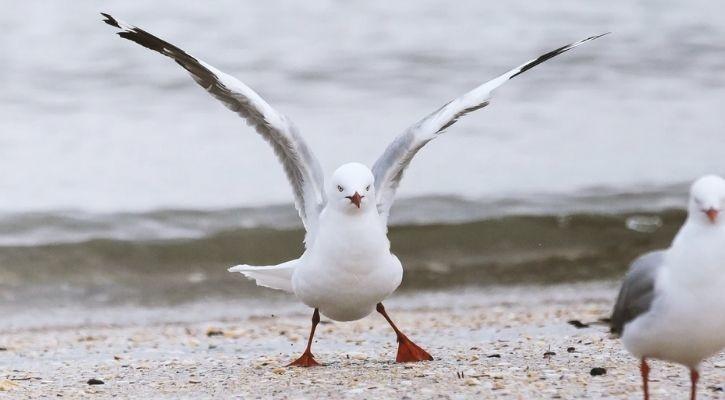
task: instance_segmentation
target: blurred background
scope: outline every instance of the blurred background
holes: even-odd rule
[[[619,278],[632,258],[648,249],[666,246],[682,221],[688,183],[702,174],[724,172],[725,107],[725,4],[711,1],[615,1],[598,4],[571,0],[554,2],[434,1],[277,2],[221,1],[211,5],[194,2],[13,2],[2,0],[0,51],[0,308],[8,324],[37,318],[37,309],[93,310],[97,307],[158,307],[207,301],[285,297],[225,271],[236,263],[274,264],[300,255],[302,231],[283,172],[268,145],[242,121],[206,94],[173,62],[116,36],[101,20],[101,10],[150,31],[245,82],[298,125],[327,172],[352,159],[371,165],[396,134],[454,97],[542,53],[593,34],[614,32],[531,70],[499,90],[491,106],[466,117],[419,153],[405,176],[392,212],[391,242],[407,269],[402,292],[501,284],[542,283]]]

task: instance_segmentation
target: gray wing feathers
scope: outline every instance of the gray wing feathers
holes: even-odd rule
[[[658,270],[663,263],[665,252],[666,251],[662,250],[648,253],[640,257],[633,262],[622,284],[610,321],[610,331],[614,334],[619,335],[623,332],[625,325],[650,309],[653,301],[655,290],[655,282]]]
[[[191,74],[194,80],[228,108],[244,118],[272,147],[282,164],[295,196],[295,204],[308,232],[316,223],[317,217],[325,202],[325,197],[323,188],[324,178],[318,161],[298,133],[297,129],[284,115],[277,112],[254,91],[235,78],[194,57],[177,47],[143,30],[120,21],[107,14],[103,14],[105,23],[120,29],[118,35],[173,59]]]
[[[396,190],[405,170],[417,152],[425,145],[458,121],[460,117],[489,105],[493,91],[504,83],[537,65],[587,42],[604,35],[597,35],[559,48],[521,65],[451,101],[418,122],[397,137],[386,149],[383,154],[375,163],[372,170],[374,174],[378,208],[380,213],[386,220],[395,195]]]
[[[386,220],[395,195],[405,169],[417,152],[432,138],[424,139],[417,138],[414,131],[409,131],[395,138],[392,144],[388,146],[381,157],[377,160],[372,169],[377,197],[377,205],[379,214]]]

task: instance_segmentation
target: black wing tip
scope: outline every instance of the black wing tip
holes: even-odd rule
[[[607,32],[596,35],[594,35],[582,40],[579,42],[577,43],[582,43],[588,41],[594,40],[610,34],[613,32],[609,31]]]
[[[103,22],[104,22],[109,25],[113,26],[120,29],[121,27],[117,20],[112,16],[110,14],[101,12],[100,14],[104,17]]]
[[[582,40],[568,44],[549,52],[542,55],[521,67],[519,71],[512,75],[509,79],[513,79],[513,78],[542,63],[550,59],[568,51],[584,43],[589,41],[594,40],[607,35],[612,32],[606,32],[601,34],[590,36]]]
[[[171,48],[173,46],[149,33],[138,28],[124,24],[124,25],[108,13],[101,12],[100,14],[104,17],[103,22],[121,30],[122,31],[116,33],[121,37],[134,42],[151,50],[159,52],[163,54],[165,48]],[[184,52],[179,50],[180,54]]]
[[[136,43],[146,48],[162,54],[173,59],[180,65],[195,76],[200,77],[199,72],[196,70],[200,68],[206,71],[211,77],[215,75],[205,67],[199,64],[198,60],[188,54],[183,50],[167,42],[144,30],[120,21],[109,14],[101,12],[100,14],[104,17],[104,22],[121,30],[117,34],[118,36]],[[201,85],[207,87],[208,83]]]

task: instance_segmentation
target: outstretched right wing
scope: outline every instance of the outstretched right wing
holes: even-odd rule
[[[648,253],[640,257],[633,262],[622,284],[610,321],[610,332],[616,335],[621,335],[624,329],[625,325],[650,309],[654,298],[656,275],[664,261],[665,250],[661,250]]]
[[[295,204],[308,234],[315,229],[320,212],[326,201],[324,189],[324,177],[319,163],[301,137],[293,124],[283,115],[277,112],[256,93],[240,81],[222,72],[169,43],[143,30],[120,21],[108,14],[102,13],[105,18],[104,22],[119,29],[118,35],[171,58],[189,72],[194,80],[228,108],[244,118],[248,124],[252,125],[259,134],[272,145],[275,153],[282,164],[295,196]]]

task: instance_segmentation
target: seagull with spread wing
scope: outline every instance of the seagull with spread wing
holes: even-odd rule
[[[312,326],[306,349],[303,355],[289,365],[302,366],[319,366],[311,353],[311,344],[321,314],[338,321],[358,320],[376,310],[390,323],[399,343],[396,362],[414,362],[434,359],[427,352],[414,343],[398,329],[386,312],[382,301],[394,292],[402,281],[403,271],[400,261],[391,253],[387,232],[388,217],[395,194],[404,172],[417,152],[426,144],[437,137],[464,115],[488,105],[493,91],[507,81],[541,63],[602,35],[594,36],[559,48],[521,65],[451,101],[407,129],[390,144],[371,169],[361,163],[350,163],[340,166],[326,183],[320,165],[290,120],[275,110],[255,92],[243,83],[173,45],[141,29],[123,22],[107,14],[102,14],[107,24],[119,29],[120,36],[171,58],[189,72],[194,80],[227,107],[241,116],[272,146],[285,171],[294,193],[295,205],[306,230],[305,241],[306,250],[300,258],[271,266],[240,265],[228,269],[256,280],[257,285],[290,292],[313,309]]]

